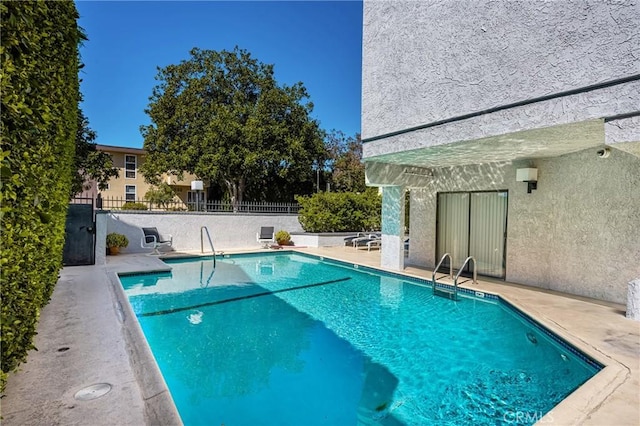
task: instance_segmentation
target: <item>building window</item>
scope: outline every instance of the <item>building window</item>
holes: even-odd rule
[[[136,186],[134,185],[125,185],[125,201],[130,201],[135,202],[136,200]]]
[[[136,178],[137,160],[137,157],[134,155],[125,155],[125,178],[129,178],[134,179]]]

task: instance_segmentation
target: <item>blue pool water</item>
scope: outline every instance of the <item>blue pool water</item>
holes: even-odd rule
[[[466,296],[457,302],[433,296],[431,288],[407,278],[360,269],[299,254],[238,255],[218,260],[214,274],[212,258],[170,261],[171,273],[120,276],[122,283],[185,425],[346,425],[365,424],[396,425],[482,425],[534,423],[602,367],[570,347],[559,344],[547,332],[503,302]]]

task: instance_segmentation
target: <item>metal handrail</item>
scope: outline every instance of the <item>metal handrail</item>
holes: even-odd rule
[[[446,257],[449,257],[450,265],[450,270],[449,277],[453,279],[453,274],[452,259],[450,254],[449,253],[445,253],[433,271],[432,276],[432,289],[435,293],[436,277],[436,273],[444,261]]]
[[[208,287],[215,272],[215,261],[212,270],[207,279],[206,284],[203,284],[203,272],[204,264],[202,261],[200,264],[200,288],[204,288]]]
[[[457,293],[457,288],[458,284],[457,282],[459,277],[463,271],[468,262],[471,260],[473,261],[473,284],[477,284],[477,274],[476,261],[474,257],[472,256],[468,256],[462,266],[456,275],[454,281],[454,285],[456,293]]]
[[[206,231],[207,236],[213,255],[213,265],[215,270],[216,264],[216,255],[214,247],[207,227],[205,226],[201,226],[201,253],[204,253],[203,230]]]

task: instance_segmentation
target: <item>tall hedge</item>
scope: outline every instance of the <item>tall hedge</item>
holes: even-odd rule
[[[299,220],[304,230],[308,232],[370,231],[379,230],[381,221],[381,197],[378,193],[376,188],[371,188],[361,193],[348,192],[338,193],[317,193],[311,196],[299,196],[295,198],[300,205]]]
[[[78,14],[73,1],[3,1],[0,5],[2,32],[0,54],[2,58],[1,81],[1,135],[2,151],[0,155],[2,182],[0,201],[2,239],[0,265],[2,305],[1,310],[1,353],[0,392],[4,390],[7,374],[26,359],[27,351],[34,347],[32,343],[41,308],[48,303],[62,265],[65,219],[71,182],[77,125],[79,90],[78,72],[79,66],[78,46],[83,37],[77,25]]]

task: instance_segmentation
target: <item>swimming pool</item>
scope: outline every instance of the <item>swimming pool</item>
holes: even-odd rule
[[[214,274],[212,258],[166,261],[173,267],[171,273],[124,275],[120,280],[185,424],[276,425],[421,424],[460,424],[533,423],[603,367],[558,339],[502,300],[488,295],[483,298],[462,294],[459,302],[433,296],[428,282],[298,254],[267,254],[220,257]]]

